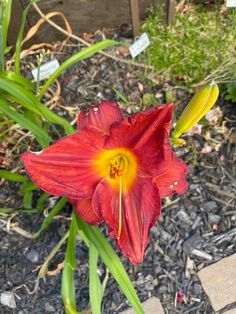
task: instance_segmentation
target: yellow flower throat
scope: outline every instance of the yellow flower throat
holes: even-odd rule
[[[110,184],[113,188],[115,193],[118,193],[118,199],[119,203],[118,216],[118,237],[119,239],[121,234],[122,218],[122,195],[132,188],[136,178],[137,168],[137,158],[132,151],[126,148],[120,147],[115,149],[105,150],[99,153],[95,158],[93,165],[93,170]]]

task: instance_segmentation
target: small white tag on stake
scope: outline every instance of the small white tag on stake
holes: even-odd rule
[[[41,65],[39,69],[39,81],[44,80],[51,76],[60,66],[60,65],[57,59],[54,59],[50,61]],[[35,68],[31,71],[35,81],[37,81],[38,77],[38,68]]]
[[[231,8],[235,7],[236,9],[236,0],[226,0],[226,7]]]
[[[149,46],[150,42],[149,38],[148,37],[147,33],[143,33],[129,48],[132,58],[135,58],[137,56]]]

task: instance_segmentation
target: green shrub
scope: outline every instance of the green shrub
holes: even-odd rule
[[[147,32],[151,40],[151,44],[146,52],[146,61],[149,65],[153,65],[158,73],[163,75],[164,78],[173,80],[176,84],[184,84],[189,86],[197,83],[203,79],[210,73],[216,69],[225,59],[233,57],[233,53],[236,45],[236,14],[234,10],[222,11],[219,6],[214,6],[210,11],[201,6],[190,5],[185,12],[183,8],[176,13],[176,17],[173,25],[166,27],[163,23],[163,13],[159,12],[153,10],[150,14],[143,26],[142,30]]]

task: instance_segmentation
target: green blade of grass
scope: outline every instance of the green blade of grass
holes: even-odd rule
[[[47,217],[44,220],[40,228],[37,232],[34,233],[33,237],[36,238],[45,230],[52,221],[55,215],[59,214],[58,213],[64,206],[67,202],[67,199],[65,198],[61,198],[56,205],[51,211]]]
[[[117,282],[131,304],[135,310],[139,314],[144,314],[144,309],[143,311],[142,305],[130,280],[120,260],[115,252],[102,233],[96,227],[90,226],[86,223],[76,214],[76,220],[78,229],[83,231],[89,240],[93,243],[102,259],[104,263]]]
[[[44,207],[44,204],[46,200],[49,196],[51,194],[44,192],[40,195],[40,196],[37,201],[36,208],[38,211],[42,211]]]
[[[29,179],[25,176],[15,173],[13,173],[7,170],[4,170],[0,169],[0,178],[3,178],[9,181],[22,182],[29,182]]]
[[[92,312],[94,314],[100,314],[101,312],[101,306],[103,293],[103,289],[97,272],[98,252],[96,248],[93,243],[94,242],[90,242],[89,249],[89,293]]]
[[[0,213],[3,214],[9,215],[17,213],[24,214],[31,214],[38,213],[38,210],[36,209],[21,209],[5,208],[0,208]]]
[[[112,89],[121,100],[127,105],[129,105],[129,100],[117,89],[113,86]]]
[[[75,251],[76,241],[76,223],[75,218],[73,213],[72,218],[72,220],[70,228],[69,235],[66,252],[64,267],[62,275],[62,279],[61,292],[63,301],[65,308],[66,314],[78,314],[76,308],[75,285],[74,280],[74,276],[73,274],[76,267]]]
[[[4,112],[5,114],[24,128],[32,132],[35,136],[40,145],[44,147],[47,147],[51,141],[51,138],[44,130],[25,118],[22,114],[17,113],[15,110],[10,107],[12,105],[8,102],[1,99],[0,99],[0,111]]]
[[[24,107],[34,112],[39,115],[44,117],[46,120],[63,126],[67,134],[71,134],[74,133],[74,130],[70,123],[63,118],[60,117],[48,108],[40,103],[37,99],[34,94],[24,88],[23,88],[14,82],[5,80],[1,78],[0,79],[0,89],[4,90],[6,92],[10,95],[13,96],[16,101]]]
[[[110,46],[121,44],[119,42],[111,40],[105,40],[100,42],[99,42],[87,48],[85,48],[79,52],[75,54],[65,61],[50,77],[45,83],[42,87],[38,97],[39,97],[40,100],[43,96],[48,87],[53,83],[62,72],[74,64],[82,60],[90,57],[101,50],[106,48]]]

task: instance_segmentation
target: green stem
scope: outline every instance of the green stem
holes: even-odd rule
[[[38,277],[40,279],[45,277],[48,270],[48,266],[51,260],[56,254],[67,239],[69,235],[69,231],[67,231],[61,239],[53,249],[46,259],[44,263],[41,267],[39,272]]]
[[[4,71],[5,67],[4,49],[4,45],[3,28],[3,22],[4,8],[4,4],[2,3],[0,3],[0,72]]]

